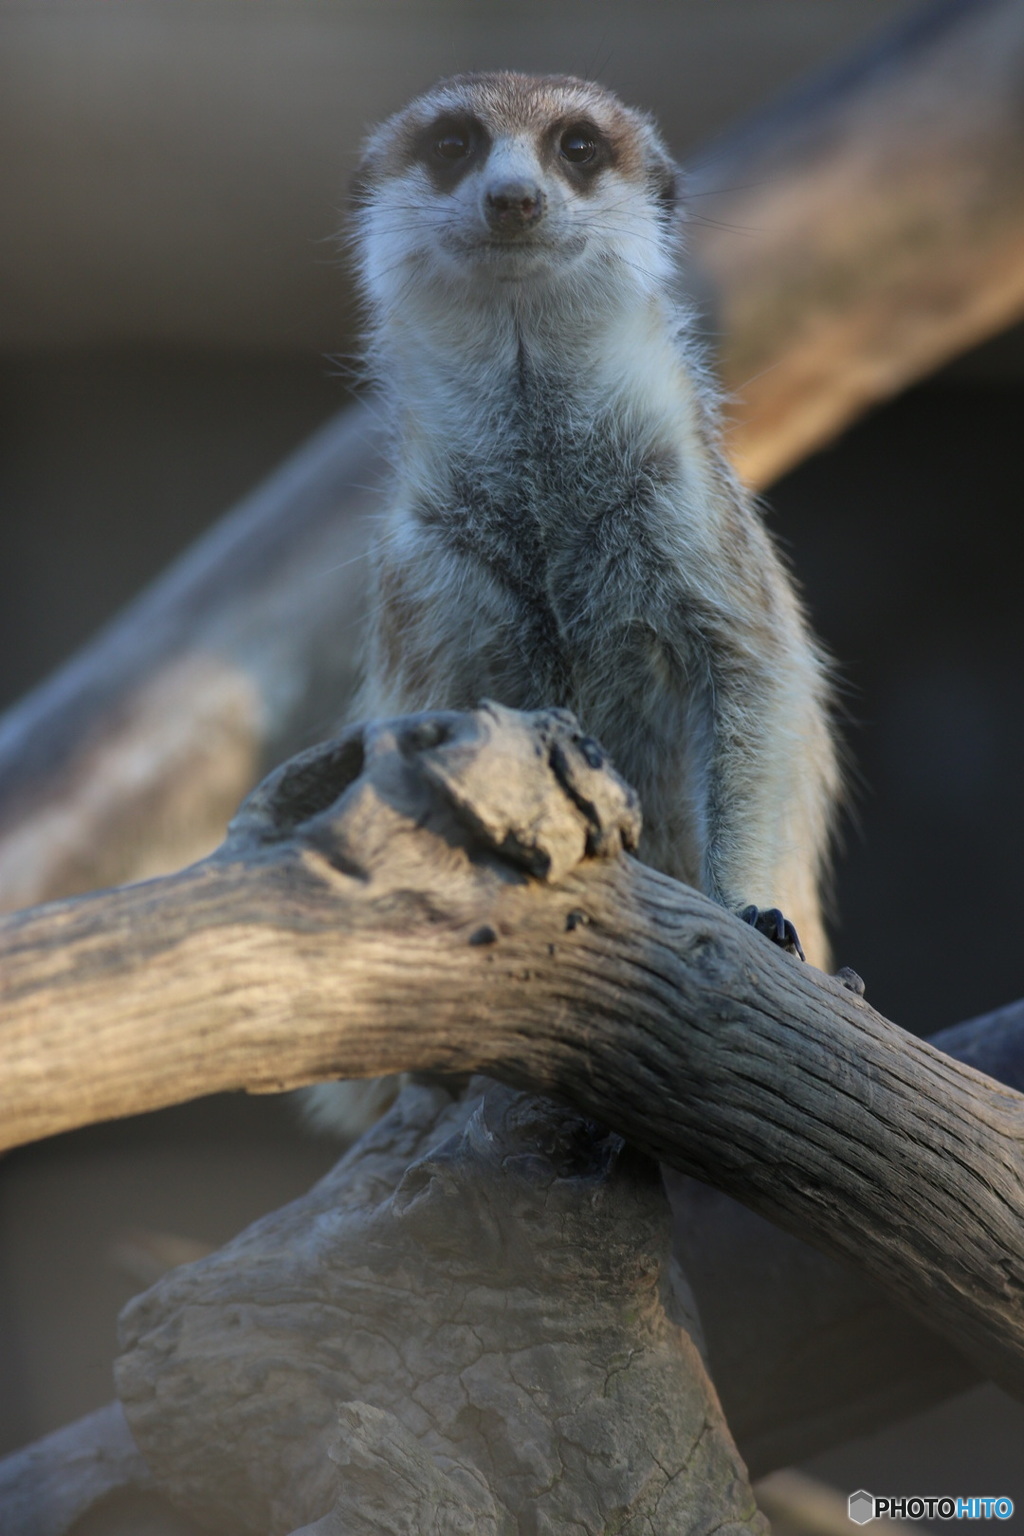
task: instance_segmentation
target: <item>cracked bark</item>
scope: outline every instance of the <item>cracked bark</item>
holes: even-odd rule
[[[841,986],[783,956],[705,899],[628,859],[605,856],[637,835],[632,792],[585,761],[571,727],[552,712],[524,718],[494,706],[470,716],[437,715],[358,730],[282,768],[245,804],[221,853],[174,877],[15,915],[0,925],[1,1110],[5,1144],[227,1087],[269,1092],[336,1075],[363,1076],[412,1069],[459,1074],[475,1070],[571,1100],[671,1167],[702,1177],[920,1304],[922,1318],[948,1332],[1012,1390],[1020,1389],[1018,1272],[1021,1099],[891,1026]],[[569,798],[548,764],[563,746],[577,785]],[[945,1240],[959,1256],[951,1269],[939,1248]],[[968,1237],[977,1245],[974,1265],[961,1252]]]
[[[100,1113],[119,1113],[226,1084],[265,1089],[336,1071],[476,1069],[560,1095],[654,1156],[711,1180],[873,1276],[1014,1391],[1021,1385],[1020,1098],[904,1034],[835,983],[791,959],[701,897],[623,856],[638,830],[632,793],[594,763],[569,721],[551,711],[530,717],[490,707],[471,716],[438,715],[358,729],[280,769],[244,806],[220,855],[179,876],[26,913],[0,925],[4,1003],[0,1010],[0,1054],[10,1139]],[[458,1200],[437,1226],[462,1255]],[[953,1032],[977,1057],[979,1036],[1012,1034],[1012,1019],[1001,1030]],[[127,1366],[125,1399],[144,1401]],[[329,1435],[317,1443],[327,1477]]]
[[[669,1216],[655,1167],[626,1149],[619,1137],[555,1103],[476,1081],[461,1103],[438,1087],[410,1086],[389,1116],[308,1196],[264,1219],[216,1255],[175,1272],[125,1310],[117,1386],[135,1437],[159,1485],[188,1511],[222,1531],[283,1532],[313,1520],[317,1531],[478,1531],[500,1536],[517,1531],[766,1531],[696,1349],[667,1307]]]

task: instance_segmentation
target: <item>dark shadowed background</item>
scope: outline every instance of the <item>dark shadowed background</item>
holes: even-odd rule
[[[6,1],[0,15],[0,705],[26,691],[346,399],[342,372],[329,358],[354,346],[350,284],[335,252],[344,188],[364,128],[444,72],[502,66],[592,74],[657,115],[680,157],[881,27],[917,9],[911,0],[640,0],[489,3],[485,0],[128,0],[114,7],[100,0]],[[863,973],[873,1005],[908,1028],[925,1033],[1024,994],[1016,883],[1024,857],[1024,698],[1022,569],[1024,336],[1009,332],[883,408],[771,489],[769,518],[802,581],[815,624],[838,660],[856,790],[836,879],[836,958]],[[55,1139],[7,1157],[0,1174],[0,1453],[110,1399],[115,1312],[137,1286],[118,1269],[113,1251],[123,1229],[141,1225],[215,1242],[302,1189],[334,1159],[330,1148],[303,1140],[282,1104],[216,1100]],[[841,1488],[908,1494],[1010,1495],[1024,1512],[1024,1410],[990,1388],[814,1464]]]

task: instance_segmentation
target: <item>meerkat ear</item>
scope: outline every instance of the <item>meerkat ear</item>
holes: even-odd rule
[[[652,117],[636,113],[634,119],[642,147],[643,163],[648,186],[656,201],[661,217],[667,225],[673,224],[680,216],[683,172],[670,154]]]
[[[679,215],[682,193],[682,171],[675,161],[658,149],[648,155],[647,172],[650,184],[666,221],[671,222]]]

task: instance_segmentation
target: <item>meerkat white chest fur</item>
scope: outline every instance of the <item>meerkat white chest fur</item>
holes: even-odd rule
[[[355,184],[355,247],[369,318],[368,363],[390,418],[394,484],[377,551],[375,599],[358,715],[389,715],[427,708],[469,708],[486,696],[519,708],[566,705],[603,744],[640,794],[645,827],[640,856],[729,906],[781,907],[797,927],[809,959],[823,965],[826,951],[818,894],[838,782],[821,657],[806,628],[795,592],[757,512],[719,454],[714,393],[674,295],[679,238],[676,169],[651,121],[594,84],[571,78],[498,73],[455,77],[414,102],[371,135]]]

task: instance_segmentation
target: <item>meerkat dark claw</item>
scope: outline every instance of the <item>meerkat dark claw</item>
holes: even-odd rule
[[[865,995],[865,983],[863,979],[858,973],[848,966],[842,966],[834,974],[834,978],[846,989],[861,997]]]
[[[796,929],[778,908],[764,909],[751,905],[741,910],[738,914],[743,921],[749,924],[775,944],[786,952],[797,956],[802,961],[806,959]]]

